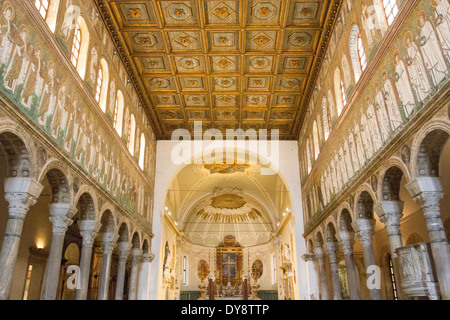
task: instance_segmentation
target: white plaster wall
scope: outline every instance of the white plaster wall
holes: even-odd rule
[[[155,188],[153,226],[152,253],[156,255],[152,265],[150,279],[151,286],[150,295],[150,299],[163,299],[161,270],[163,246],[162,239],[162,230],[161,212],[164,207],[164,203],[167,191],[173,179],[183,166],[174,163],[171,158],[172,149],[180,142],[177,141],[158,141],[157,146],[155,181]],[[298,151],[298,141],[278,141],[279,151],[279,162],[278,171],[285,184],[289,190],[292,201],[292,207],[295,235],[295,248],[294,259],[296,263],[297,283],[298,299],[307,299],[308,295],[306,269],[306,263],[300,258],[306,251],[305,241],[302,236],[304,229],[302,208]],[[203,150],[208,145],[200,142],[200,146],[198,150]],[[269,143],[269,155],[271,150]]]

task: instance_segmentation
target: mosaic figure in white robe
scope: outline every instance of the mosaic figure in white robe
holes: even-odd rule
[[[79,7],[75,5],[74,5],[72,0],[67,0],[66,5],[66,10],[64,16],[63,23],[61,29],[62,34],[64,35],[67,40],[68,40],[70,35],[71,35],[72,30],[74,30],[77,25],[78,18],[80,17],[81,11]]]
[[[374,108],[368,99],[368,108],[366,113],[367,115],[368,126],[370,134],[373,144],[374,148],[374,152],[378,151],[382,146],[382,142],[380,134],[378,122],[376,117]]]
[[[446,56],[448,61],[450,62],[450,5],[447,0],[432,0],[431,3],[435,7],[436,29],[441,46],[443,50],[443,54]]]
[[[53,114],[54,112],[57,100],[57,94],[58,90],[57,86],[57,82],[55,78],[56,74],[55,65],[53,61],[50,61],[47,66],[48,70],[46,82],[43,89],[42,98],[40,102],[39,114],[38,123],[45,126],[46,122],[48,116]]]
[[[357,167],[361,168],[364,166],[366,159],[365,153],[364,150],[363,145],[360,128],[358,124],[356,123],[355,122],[354,132],[354,136],[355,146],[358,156],[359,166]]]
[[[362,20],[363,28],[365,32],[369,46],[369,47],[372,45],[375,35],[376,28],[375,23],[374,14],[373,16],[374,11],[372,7],[370,6],[368,7],[364,5],[362,7]]]
[[[338,192],[342,189],[343,184],[343,180],[342,173],[341,164],[339,160],[339,156],[337,152],[336,152],[334,160],[335,160],[335,166],[336,178],[337,182]]]
[[[334,162],[335,161],[331,160],[329,168],[329,176],[331,183],[331,190],[332,194],[336,194],[338,189],[337,188],[336,178],[334,170]]]
[[[78,99],[76,94],[73,94],[68,104],[69,106],[68,114],[69,116],[66,135],[64,146],[65,150],[70,153],[70,150],[72,142],[76,140],[77,133],[79,125],[79,115],[80,113],[78,105]]]
[[[65,83],[61,83],[58,92],[58,97],[56,106],[54,114],[52,121],[51,129],[53,138],[57,138],[60,130],[65,130],[67,125],[68,115],[66,104],[66,87]]]
[[[420,39],[421,50],[424,58],[425,66],[432,76],[435,86],[438,86],[448,73],[447,66],[443,57],[441,49],[435,33],[431,24],[429,21],[425,21],[425,13],[418,15],[418,24],[421,29],[420,36],[419,41]]]
[[[5,1],[2,14],[4,19],[6,21],[5,25],[0,25],[0,34],[1,38],[0,47],[0,65],[4,65],[9,62],[12,51],[14,44],[14,39],[13,35],[14,31],[14,27],[12,26],[11,22],[14,18],[15,14],[14,8],[10,3],[8,6]]]
[[[407,49],[408,56],[407,61],[409,76],[410,74],[411,84],[415,91],[417,95],[419,102],[423,102],[423,101],[431,92],[431,87],[428,80],[427,73],[423,64],[421,56],[419,50],[417,46],[412,40],[412,35],[410,32],[405,35],[405,46]]]
[[[91,51],[91,55],[90,76],[91,82],[96,85],[97,85],[98,67],[98,53],[96,47],[93,47]]]
[[[348,178],[349,180],[353,177],[354,173],[353,163],[352,162],[351,157],[351,153],[349,149],[349,145],[347,140],[345,140],[343,149],[345,162],[345,166],[347,169],[348,174]]]
[[[390,121],[392,129],[395,130],[402,125],[403,121],[399,110],[397,101],[393,87],[391,82],[387,76],[387,72],[384,72],[382,77],[383,79],[383,84],[382,91],[384,99],[389,116]]]
[[[28,45],[29,33],[28,28],[23,25],[20,29],[20,37],[14,47],[11,60],[7,69],[4,80],[5,88],[9,89],[14,94],[18,86],[24,84],[27,73],[30,65],[31,53],[32,48]]]
[[[389,138],[390,128],[390,123],[388,115],[386,111],[386,109],[382,92],[379,90],[378,83],[375,88],[375,106],[376,114],[378,119],[381,138],[384,143]]]
[[[364,149],[367,159],[371,158],[374,152],[374,149],[371,137],[369,126],[366,115],[362,112],[361,119],[361,136]]]
[[[86,151],[87,147],[88,137],[85,132],[85,128],[87,127],[86,118],[86,114],[81,112],[78,112],[78,117],[76,118],[78,121],[76,128],[78,129],[74,132],[75,137],[73,138],[75,139],[77,144],[75,151],[75,156],[76,160],[80,163],[82,162],[82,151]]]
[[[22,93],[22,99],[21,103],[30,110],[31,106],[33,95],[39,99],[42,94],[44,78],[43,79],[42,60],[42,50],[40,45],[36,44],[33,49],[33,52],[31,62],[26,78],[25,77],[24,89]]]
[[[395,77],[397,89],[401,103],[405,112],[406,117],[410,117],[414,111],[415,103],[413,94],[406,69],[404,63],[400,58],[398,52],[394,55],[395,71],[396,73]]]
[[[352,162],[354,170],[354,173],[358,171],[359,171],[360,167],[358,154],[356,148],[353,132],[350,132],[349,136],[348,134],[348,146]]]
[[[339,149],[338,157],[339,159],[340,169],[341,171],[343,184],[346,184],[348,181],[348,174],[347,170],[346,165],[344,154],[342,146],[340,146]]]

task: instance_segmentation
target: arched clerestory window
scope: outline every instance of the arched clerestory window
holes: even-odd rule
[[[354,25],[351,30],[350,37],[350,52],[352,63],[355,79],[356,82],[358,82],[361,76],[362,72],[366,69],[367,65],[367,60],[363,45],[361,33],[358,26]]]
[[[388,26],[391,26],[397,15],[399,11],[398,8],[396,1],[397,0],[383,0],[383,10],[385,15],[386,21]]]
[[[315,159],[317,159],[320,153],[320,148],[318,130],[317,123],[318,122],[314,121],[313,126],[313,133],[314,149],[314,153]]]
[[[340,69],[336,68],[334,76],[334,84],[335,94],[336,104],[337,114],[339,117],[344,107],[347,104],[345,90],[344,84],[342,79]]]
[[[324,135],[324,139],[325,141],[327,140],[329,136],[331,131],[330,126],[331,120],[326,97],[323,97],[322,102],[322,119]]]
[[[104,58],[100,60],[100,65],[97,77],[96,90],[96,100],[101,108],[103,112],[106,112],[107,100],[108,92],[109,76],[109,72],[108,65],[105,59]]]
[[[60,0],[34,0],[34,4],[36,8],[42,17],[46,22],[52,32],[55,32],[56,27],[56,23],[60,2]]]
[[[86,72],[87,66],[87,62],[89,46],[89,32],[88,28],[84,19],[80,16],[77,20],[77,23],[75,29],[73,41],[72,43],[71,58],[72,63],[75,67],[81,78],[84,80]]]
[[[131,115],[130,122],[129,130],[128,135],[128,149],[131,155],[134,156],[135,141],[136,131],[136,123],[134,115]]]
[[[306,144],[306,151],[307,165],[307,169],[308,175],[311,171],[312,167],[311,154],[311,150],[310,141],[311,140],[307,139]]]
[[[114,127],[119,135],[120,136],[122,136],[123,121],[124,105],[124,100],[122,92],[118,90],[116,99],[115,104],[114,115],[114,119],[113,123]]]
[[[144,170],[145,166],[145,155],[146,145],[146,141],[144,133],[141,133],[140,142],[140,148],[139,161],[139,165],[142,170]]]

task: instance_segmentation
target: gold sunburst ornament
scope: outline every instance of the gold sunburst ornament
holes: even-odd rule
[[[202,209],[196,214],[204,220],[207,220],[213,222],[229,223],[246,222],[254,221],[262,216],[260,211],[252,203],[248,203],[243,197],[235,194],[222,194],[212,198],[211,203]]]

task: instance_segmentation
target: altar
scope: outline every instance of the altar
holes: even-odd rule
[[[204,299],[211,299],[211,291],[213,291],[213,300],[251,300],[258,299],[257,296],[259,285],[255,285],[251,286],[249,274],[244,275],[243,261],[243,256],[244,248],[236,241],[235,237],[228,234],[215,250],[215,269],[207,272],[211,272],[208,284],[203,286],[205,293]],[[252,276],[256,282],[261,275],[257,270],[252,270]]]

